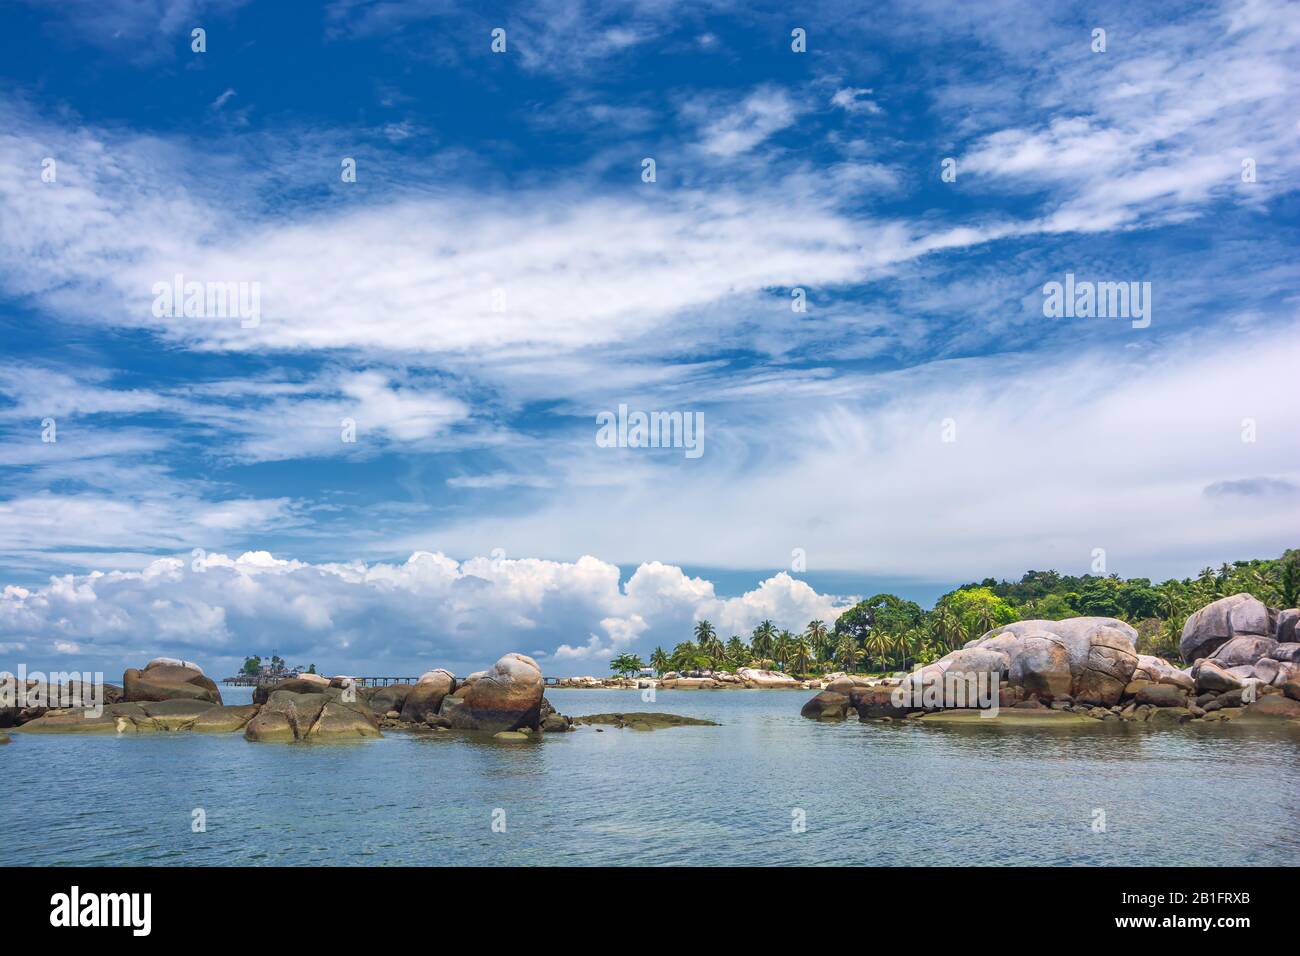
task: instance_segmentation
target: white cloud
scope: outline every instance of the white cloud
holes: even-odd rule
[[[687,116],[693,116],[700,122],[701,148],[714,157],[728,158],[750,151],[775,133],[792,125],[801,111],[799,105],[783,90],[773,87],[760,87],[749,94],[737,104],[723,106],[716,97],[706,97],[689,104],[686,110]]]
[[[799,630],[814,616],[830,621],[838,614],[835,600],[781,574],[749,593],[729,600],[715,597],[711,583],[686,577],[680,569],[657,564],[640,567],[621,589],[616,566],[586,556],[574,563],[476,558],[460,564],[440,554],[419,551],[403,564],[308,564],[254,551],[235,558],[214,553],[198,571],[187,559],[159,559],[142,571],[57,576],[42,588],[7,588],[0,597],[0,636],[33,667],[52,653],[71,653],[64,646],[74,634],[88,667],[121,667],[164,653],[200,660],[210,671],[235,667],[246,654],[274,651],[292,661],[313,662],[337,672],[414,674],[436,665],[464,671],[481,668],[509,650],[549,649],[540,660],[548,674],[570,674],[579,663],[605,670],[605,653],[626,650],[647,653],[657,642],[668,646],[688,638],[693,621],[707,616],[725,633],[750,631],[761,619],[770,618],[779,626]],[[573,634],[588,635],[583,647],[572,646]]]
[[[1126,574],[1185,575],[1210,562],[1276,554],[1291,545],[1300,522],[1300,497],[1205,496],[1207,485],[1264,475],[1295,480],[1300,474],[1300,407],[1291,397],[1300,348],[1294,324],[1255,331],[1188,336],[1155,354],[1142,330],[1118,329],[1112,345],[1064,356],[1006,354],[942,362],[889,374],[818,376],[796,371],[743,372],[711,384],[696,400],[726,402],[706,417],[707,454],[693,463],[638,450],[597,448],[583,435],[554,457],[567,473],[602,482],[598,509],[558,478],[555,492],[530,513],[488,515],[394,537],[382,546],[401,552],[435,533],[441,546],[461,554],[503,545],[510,553],[550,555],[587,551],[626,564],[652,555],[685,565],[745,568],[788,568],[793,548],[805,549],[809,568],[960,581],[1045,567],[1083,573],[1093,548],[1106,547],[1112,569]],[[1240,440],[1244,418],[1257,421],[1258,442]],[[943,420],[956,420],[957,442],[940,442]]]
[[[875,102],[868,98],[874,93],[871,89],[846,87],[838,90],[833,94],[831,101],[833,105],[842,109],[849,113],[866,113],[874,115],[882,113],[882,109]]]

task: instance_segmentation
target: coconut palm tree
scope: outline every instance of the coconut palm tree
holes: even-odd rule
[[[657,646],[652,653],[650,659],[650,664],[661,678],[663,673],[671,669],[671,659],[667,652],[661,647]]]
[[[764,620],[754,630],[751,641],[751,646],[757,658],[768,658],[773,654],[776,629],[771,620]]]
[[[941,646],[950,650],[956,649],[959,639],[964,636],[964,630],[960,620],[949,604],[941,603],[935,608],[930,617],[932,629]]]
[[[726,645],[726,659],[734,670],[749,664],[751,657],[750,649],[738,635],[732,635]]]
[[[636,655],[626,653],[619,655],[610,662],[610,670],[622,676],[638,673],[645,666],[642,660]]]
[[[726,648],[722,641],[715,635],[710,635],[700,643],[701,653],[708,657],[711,669],[720,669],[722,665],[726,663]]]
[[[715,631],[711,623],[706,619],[701,619],[694,627],[693,637],[696,644],[703,649],[710,641],[716,637]]]
[[[877,669],[884,671],[888,669],[888,655],[893,645],[893,636],[882,629],[877,628],[870,633],[866,642],[866,648],[877,664]]]
[[[774,658],[778,663],[782,671],[788,670],[794,643],[794,637],[789,630],[781,630],[775,640],[772,652]]]
[[[802,636],[808,641],[814,656],[818,660],[824,660],[830,647],[830,633],[824,622],[820,620],[814,620],[809,622]]]
[[[839,664],[847,672],[853,672],[858,659],[859,649],[855,641],[846,634],[840,641],[836,648],[836,657]]]
[[[968,619],[968,632],[971,639],[976,639],[994,627],[996,622],[991,607],[987,604],[982,604],[972,611]]]
[[[699,666],[698,661],[700,653],[698,648],[691,640],[677,644],[670,655],[671,669],[678,671],[686,671],[695,669]]]
[[[813,660],[813,649],[810,640],[804,636],[800,636],[793,639],[791,652],[793,669],[796,674],[808,674]]]

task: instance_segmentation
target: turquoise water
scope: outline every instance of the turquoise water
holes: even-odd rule
[[[589,729],[514,745],[453,735],[312,746],[253,745],[238,735],[22,736],[0,749],[0,864],[516,864],[1297,865],[1300,859],[1300,732],[1211,725],[1162,730],[1111,722],[1044,730],[863,724],[820,724],[798,717],[807,691],[664,691],[649,705],[634,691],[552,690],[547,695],[564,714],[656,709],[712,719],[724,725],[639,732]],[[206,811],[207,832],[191,832],[193,809]],[[1105,811],[1105,832],[1093,832],[1096,809]],[[504,810],[504,832],[493,832],[493,813]],[[244,702],[248,690],[225,693],[228,703]],[[806,830],[794,832],[795,810],[803,810]]]

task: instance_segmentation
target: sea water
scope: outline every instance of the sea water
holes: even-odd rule
[[[570,715],[637,710],[666,711],[718,721],[719,725],[642,731],[587,728],[534,741],[510,743],[450,733],[320,745],[253,744],[237,734],[22,735],[0,749],[0,864],[67,865],[387,864],[1082,865],[1297,865],[1300,859],[1300,734],[1294,729],[1210,724],[1163,728],[1109,721],[1038,729],[1002,727],[992,720],[945,726],[813,722],[798,716],[809,691],[661,691],[653,704],[631,690],[549,690],[555,708]],[[222,689],[227,703],[247,702],[248,688]]]

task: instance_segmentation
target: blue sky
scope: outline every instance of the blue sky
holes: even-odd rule
[[[461,9],[440,3],[100,2],[7,5],[0,21],[0,579],[0,666],[119,666],[169,652],[225,668],[247,651],[272,651],[328,669],[479,667],[507,649],[536,653],[548,672],[602,672],[611,653],[674,643],[701,615],[742,633],[766,616],[791,629],[883,588],[928,602],[955,583],[1047,567],[1081,574],[1104,548],[1109,571],[1160,578],[1292,547],[1300,513],[1297,293],[1297,5],[1262,2],[1145,5],[1040,3],[853,5],[534,3]],[[595,415],[619,407],[704,414],[705,453],[597,446]],[[1043,317],[1043,286],[1069,273],[1090,281],[1150,282],[1151,320]],[[154,286],[180,273],[188,280],[257,284],[261,321],[153,314]],[[791,51],[793,29],[806,30],[807,53]],[[791,311],[793,288],[806,290],[807,312]],[[191,51],[193,28],[206,30],[206,52]]]

